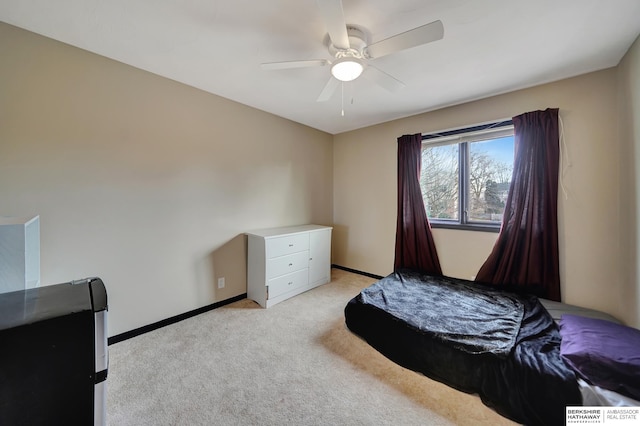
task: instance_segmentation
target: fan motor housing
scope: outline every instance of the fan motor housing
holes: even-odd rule
[[[333,57],[337,57],[351,50],[352,56],[363,58],[364,56],[364,50],[369,42],[369,38],[367,32],[363,29],[354,25],[348,24],[347,27],[347,33],[349,38],[350,48],[348,50],[336,48],[331,41],[329,35],[326,36],[326,42],[329,52]]]

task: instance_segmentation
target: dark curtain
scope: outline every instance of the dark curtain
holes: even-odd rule
[[[492,252],[477,274],[476,281],[507,287],[513,290],[520,290],[535,294],[541,297],[557,301],[561,300],[559,270],[557,212],[559,155],[558,109],[548,109],[523,114],[513,118],[515,137],[515,159],[512,179],[506,203],[501,231]]]
[[[408,268],[422,271],[433,274],[442,275],[439,261],[425,209],[420,186],[421,153],[422,139],[420,134],[401,136],[398,140],[398,207],[394,270]]]

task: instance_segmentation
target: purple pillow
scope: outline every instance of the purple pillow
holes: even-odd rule
[[[640,401],[640,330],[604,320],[573,315],[563,314],[560,321],[561,347],[561,356],[580,376],[592,384],[617,392]]]

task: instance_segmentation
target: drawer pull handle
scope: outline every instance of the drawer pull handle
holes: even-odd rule
[[[293,244],[289,244],[289,247],[293,247],[294,245]]]
[[[291,263],[289,263],[289,266],[293,266],[293,264]]]
[[[294,283],[292,282],[288,282],[288,285],[292,285]]]

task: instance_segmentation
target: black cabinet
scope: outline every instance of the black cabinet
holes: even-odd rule
[[[107,331],[107,295],[105,286],[100,278],[92,278],[72,282],[0,294],[0,425],[43,425],[62,424],[103,425],[106,419],[105,401],[108,364]]]

